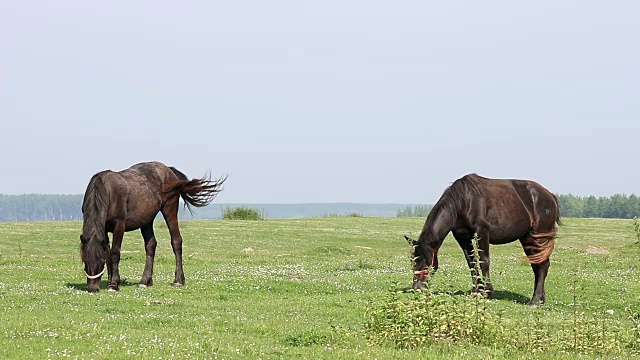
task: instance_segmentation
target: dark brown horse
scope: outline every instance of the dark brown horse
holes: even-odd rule
[[[106,264],[108,272],[107,290],[114,291],[119,290],[120,278],[118,267],[122,240],[125,232],[140,229],[145,243],[146,263],[139,287],[152,286],[154,257],[157,243],[154,234],[153,223],[158,211],[162,213],[170,233],[172,246],[176,261],[174,286],[182,286],[185,282],[182,264],[182,239],[178,224],[178,212],[180,196],[184,201],[186,206],[191,212],[191,206],[202,207],[210,203],[221,189],[226,177],[213,182],[208,176],[190,180],[178,170],[158,162],[148,162],[134,165],[128,169],[117,172],[108,170],[97,173],[91,179],[86,190],[82,207],[83,217],[83,226],[81,238],[81,254],[87,277],[87,291],[92,292],[99,291],[100,281]],[[108,231],[113,234],[112,244],[109,248]]]
[[[549,258],[553,250],[556,236],[556,223],[560,225],[560,215],[556,196],[534,181],[522,180],[489,179],[471,173],[459,179],[446,189],[428,216],[418,240],[413,241],[405,237],[414,246],[414,289],[424,289],[430,270],[438,270],[438,250],[447,234],[451,231],[463,251],[474,280],[474,291],[479,291],[479,277],[476,271],[472,240],[476,233],[478,238],[480,268],[485,281],[485,294],[491,298],[493,289],[489,279],[490,256],[489,244],[504,244],[519,240],[532,267],[535,277],[533,297],[528,305],[534,305],[545,301],[545,293],[544,284],[550,264]]]

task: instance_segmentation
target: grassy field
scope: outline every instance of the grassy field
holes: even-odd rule
[[[123,282],[118,293],[101,292],[86,294],[83,266],[78,254],[81,222],[0,223],[0,358],[164,358],[292,358],[325,359],[506,358],[628,358],[636,355],[630,343],[640,338],[629,315],[640,310],[640,245],[635,244],[632,220],[564,219],[547,281],[547,304],[537,309],[525,306],[533,291],[533,275],[529,265],[522,261],[522,250],[518,243],[491,247],[494,299],[482,303],[493,314],[498,314],[504,333],[489,343],[440,341],[406,350],[393,344],[368,341],[366,322],[391,294],[409,302],[413,294],[401,291],[411,285],[409,248],[401,235],[417,237],[425,219],[334,218],[252,221],[182,221],[186,287],[172,288],[174,261],[166,226],[156,223],[158,242],[154,286],[143,290],[136,287],[144,266],[143,242],[138,232],[126,234],[120,268]],[[440,269],[430,285],[434,294],[447,294],[459,303],[472,303],[470,276],[461,252],[453,238],[446,239],[440,253]],[[570,351],[560,345],[570,342],[577,329],[596,341],[581,351]],[[542,343],[532,347],[522,346],[526,339]]]

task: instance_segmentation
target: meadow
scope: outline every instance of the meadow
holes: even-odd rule
[[[409,218],[328,217],[324,218],[248,221],[213,220],[181,222],[184,245],[185,287],[171,287],[175,262],[166,227],[161,221],[155,224],[158,245],[153,286],[145,289],[136,288],[144,266],[143,241],[138,231],[125,234],[120,270],[123,281],[120,292],[105,292],[104,276],[100,293],[89,295],[79,251],[81,222],[0,223],[0,358],[129,358],[260,359],[285,358],[330,359],[468,359],[522,359],[635,358],[640,348],[640,263],[640,245],[636,243],[632,220],[563,219],[546,284],[546,304],[537,308],[525,306],[533,292],[533,274],[518,243],[491,247],[491,274],[495,291],[493,300],[480,300],[492,332],[483,342],[465,338],[432,340],[413,346],[410,342],[399,343],[373,332],[372,318],[392,306],[412,306],[413,313],[421,310],[415,294],[406,290],[411,286],[410,249],[402,235],[417,238],[425,219]],[[461,251],[449,234],[440,251],[440,268],[430,284],[430,295],[458,308],[478,303],[470,294],[471,278]],[[391,328],[401,331],[406,322],[377,318],[377,322],[392,321]],[[445,310],[441,323],[451,323]]]

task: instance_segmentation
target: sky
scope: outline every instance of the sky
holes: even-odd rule
[[[638,45],[640,3],[633,1],[440,2],[422,1],[187,1],[0,1],[0,194],[83,194],[91,175],[104,169],[121,170],[139,162],[157,160],[176,167],[191,177],[229,175],[225,188],[215,202],[234,203],[299,203],[318,202],[435,203],[449,183],[470,172],[493,178],[533,179],[555,193],[589,196],[640,193],[640,49]]]

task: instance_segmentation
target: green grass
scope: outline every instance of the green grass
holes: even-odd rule
[[[409,249],[402,235],[417,237],[425,219],[397,218],[330,217],[309,219],[250,221],[182,221],[186,287],[172,288],[174,261],[166,225],[156,223],[158,243],[153,288],[136,289],[144,266],[143,241],[138,231],[126,234],[120,266],[123,283],[118,293],[104,292],[105,281],[98,295],[84,292],[86,281],[78,251],[81,222],[0,223],[0,358],[40,358],[69,356],[73,358],[131,358],[141,356],[149,358],[310,358],[317,359],[370,358],[386,359],[443,358],[527,358],[546,359],[614,357],[627,358],[633,354],[627,347],[582,355],[549,347],[541,354],[513,343],[513,337],[527,338],[538,325],[545,333],[543,338],[566,338],[574,320],[573,288],[576,284],[579,308],[586,318],[621,328],[604,330],[624,339],[632,337],[628,309],[640,310],[640,246],[635,243],[632,220],[564,219],[546,285],[547,304],[538,309],[525,306],[533,292],[533,274],[518,243],[491,247],[491,271],[495,299],[487,302],[490,311],[498,315],[510,336],[487,345],[441,341],[417,348],[401,349],[390,343],[369,344],[364,330],[370,315],[393,290],[403,299],[414,295],[400,292],[411,284]],[[470,302],[471,278],[458,243],[448,237],[440,251],[440,269],[430,285],[434,294],[451,293],[457,302]],[[593,250],[608,250],[609,254],[587,254]]]

